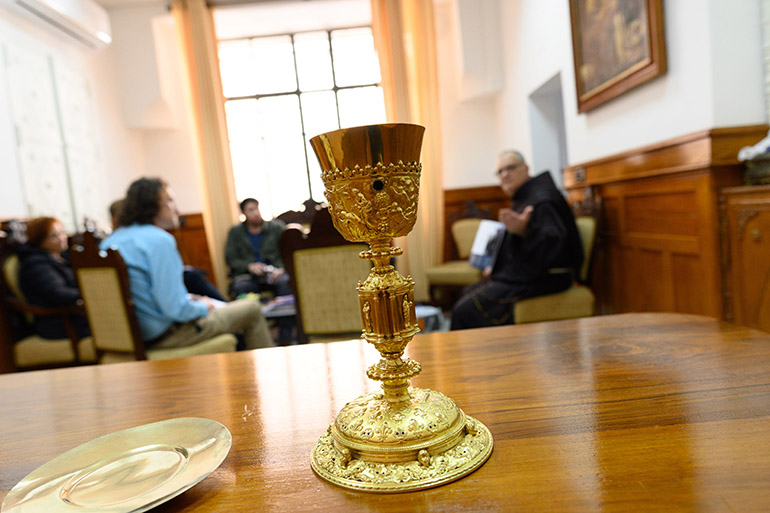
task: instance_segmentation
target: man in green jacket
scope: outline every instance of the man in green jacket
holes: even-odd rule
[[[231,296],[236,297],[242,294],[271,290],[278,296],[292,294],[288,282],[288,276],[285,272],[278,245],[279,238],[285,228],[285,224],[279,220],[266,221],[262,219],[258,201],[253,198],[246,198],[240,204],[240,208],[245,217],[245,221],[231,228],[226,242],[225,255],[232,279],[230,290]]]

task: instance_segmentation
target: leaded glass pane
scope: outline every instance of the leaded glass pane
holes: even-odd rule
[[[247,40],[220,42],[218,48],[220,71],[224,96],[229,98],[255,95],[257,91],[257,69],[253,55],[251,43]]]
[[[377,86],[367,87],[345,89],[338,91],[339,112],[341,127],[346,128],[356,126],[375,124],[386,122],[386,115],[382,88]]]
[[[331,39],[336,83],[339,87],[379,83],[381,79],[379,64],[374,46],[372,33],[369,27],[351,29],[337,30],[331,32]]]
[[[298,34],[295,37],[295,47],[299,80],[299,90],[304,91],[314,91],[333,88],[334,84],[327,31]]]
[[[267,94],[296,91],[297,86],[292,45],[290,36],[258,38],[251,41],[255,67],[258,71],[256,78],[256,94]]]

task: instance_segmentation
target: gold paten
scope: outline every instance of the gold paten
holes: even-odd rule
[[[419,159],[424,127],[405,124],[386,124],[338,130],[314,137],[310,141],[321,165],[325,192],[334,226],[350,242],[368,242],[370,249],[361,253],[361,257],[372,261],[374,265],[366,281],[358,283],[363,337],[380,351],[382,359],[367,369],[367,377],[382,382],[382,391],[362,396],[345,405],[334,422],[316,444],[311,457],[311,467],[321,477],[342,487],[375,492],[398,492],[438,486],[466,475],[482,465],[491,454],[493,443],[490,431],[480,422],[468,416],[447,396],[432,390],[409,387],[409,379],[418,375],[422,368],[418,362],[402,357],[406,346],[419,330],[415,313],[412,278],[401,276],[390,263],[391,258],[402,254],[402,249],[391,246],[391,238],[408,235],[416,221],[421,166]]]

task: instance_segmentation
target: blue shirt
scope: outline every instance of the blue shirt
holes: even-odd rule
[[[254,262],[262,262],[261,251],[261,246],[264,235],[264,231],[260,231],[257,235],[250,232],[246,228],[246,233],[253,250],[255,259]]]
[[[188,299],[183,280],[183,265],[174,237],[165,231],[153,225],[141,225],[135,224],[128,227],[121,227],[100,244],[100,249],[116,248],[127,265],[132,298],[135,304],[135,311],[142,337],[145,341],[153,339],[161,335],[175,322],[184,323],[206,316],[209,311],[205,303]]]

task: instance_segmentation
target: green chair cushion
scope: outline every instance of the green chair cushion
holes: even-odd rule
[[[36,335],[31,335],[14,344],[13,348],[15,365],[19,368],[33,367],[49,365],[73,363],[75,360],[70,339],[46,339]],[[86,337],[77,342],[80,362],[96,362],[96,351],[91,337]]]
[[[231,334],[222,334],[190,346],[172,348],[146,349],[146,356],[148,360],[163,360],[210,354],[215,354],[235,351],[237,343],[237,338]],[[105,352],[100,359],[101,364],[135,361],[134,355],[128,353],[110,352]]]
[[[592,316],[594,312],[595,298],[590,289],[582,285],[574,285],[569,289],[562,292],[521,300],[515,303],[514,310],[515,323],[520,324]]]
[[[427,278],[430,285],[456,285],[461,286],[474,284],[482,278],[482,271],[472,266],[471,267],[467,260],[455,260],[430,268],[426,272]]]

